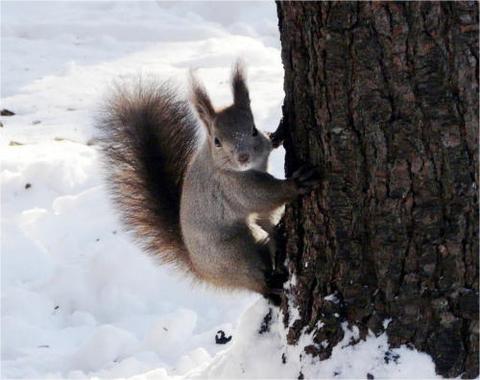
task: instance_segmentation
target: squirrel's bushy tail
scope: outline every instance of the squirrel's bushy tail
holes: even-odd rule
[[[97,127],[103,132],[101,140],[104,156],[106,160],[108,177],[114,201],[121,214],[124,223],[129,230],[133,231],[138,241],[146,251],[159,256],[161,262],[170,263],[184,269],[189,269],[191,265],[188,253],[182,239],[179,218],[182,181],[185,170],[196,148],[197,134],[196,120],[187,101],[178,99],[170,85],[163,83],[140,83],[135,86],[117,86],[103,108]]]

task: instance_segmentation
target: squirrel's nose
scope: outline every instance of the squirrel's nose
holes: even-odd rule
[[[248,162],[249,160],[249,154],[245,153],[240,153],[238,157],[238,161],[242,164],[244,164]]]

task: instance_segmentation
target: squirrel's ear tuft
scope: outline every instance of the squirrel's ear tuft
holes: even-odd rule
[[[216,114],[206,90],[202,83],[195,77],[193,71],[190,71],[190,100],[194,107],[199,117],[209,132],[211,130],[214,118],[215,118]]]
[[[250,101],[248,89],[246,82],[246,77],[244,63],[239,59],[235,64],[232,71],[232,87],[234,102],[235,106],[246,107],[246,108],[250,107]]]

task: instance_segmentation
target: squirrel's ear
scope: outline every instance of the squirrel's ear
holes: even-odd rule
[[[235,105],[242,107],[250,107],[250,101],[248,89],[246,82],[246,78],[245,69],[243,64],[241,60],[238,60],[235,64],[232,71],[232,87],[234,102]]]
[[[216,114],[209,97],[203,84],[196,79],[192,71],[190,71],[190,88],[191,90],[190,99],[199,117],[209,132],[210,132]]]

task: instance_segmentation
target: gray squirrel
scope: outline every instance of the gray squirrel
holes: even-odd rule
[[[239,288],[252,290],[272,299],[281,294],[284,278],[275,271],[272,258],[275,250],[272,237],[275,226],[271,216],[277,209],[297,196],[312,190],[319,182],[317,172],[307,166],[297,170],[289,180],[276,179],[266,172],[269,155],[273,147],[270,138],[256,128],[250,105],[250,99],[243,66],[237,62],[232,71],[233,104],[221,110],[215,110],[203,85],[191,74],[191,91],[190,102],[179,98],[170,84],[141,83],[133,87],[117,87],[105,105],[97,126],[103,131],[102,144],[112,196],[126,226],[133,231],[138,241],[145,250],[158,256],[162,262],[170,263],[202,280],[221,288]],[[206,137],[202,142],[198,132],[198,124],[202,124]],[[191,105],[197,113],[200,123],[192,112]]]

